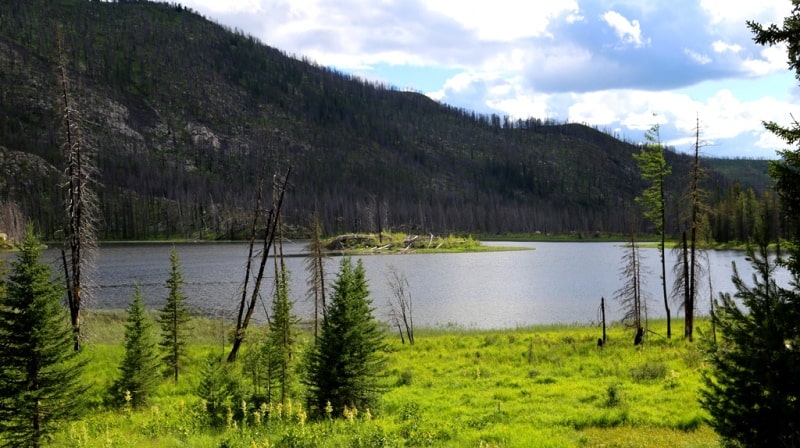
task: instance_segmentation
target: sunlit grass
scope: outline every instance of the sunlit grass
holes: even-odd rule
[[[353,421],[342,419],[300,422],[296,416],[302,411],[302,397],[295,397],[294,417],[268,418],[255,414],[258,404],[253,404],[247,418],[216,429],[209,427],[202,402],[195,394],[202,362],[209,353],[225,354],[220,321],[195,318],[187,362],[178,383],[165,379],[146,408],[131,411],[110,407],[106,391],[118,373],[117,367],[123,355],[121,327],[125,314],[101,312],[87,317],[87,326],[95,330],[94,340],[87,345],[90,412],[81,420],[65,426],[53,442],[57,445],[84,447],[126,446],[193,447],[339,446],[546,447],[602,446],[611,447],[717,447],[717,437],[705,422],[706,416],[697,401],[703,358],[696,345],[677,337],[671,340],[650,334],[642,347],[633,347],[633,332],[618,325],[609,328],[607,345],[598,349],[597,340],[602,333],[598,327],[557,325],[501,330],[473,330],[456,327],[416,329],[416,345],[402,344],[396,335],[388,334],[386,388],[380,408],[360,411]],[[672,321],[676,328],[682,328],[682,321]],[[653,328],[665,326],[663,322],[655,322]]]

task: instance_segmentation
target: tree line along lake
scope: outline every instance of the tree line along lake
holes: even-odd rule
[[[390,298],[389,274],[394,270],[408,279],[415,326],[429,327],[456,327],[483,329],[500,329],[542,324],[571,323],[587,324],[598,323],[601,297],[605,298],[607,321],[619,320],[621,313],[613,295],[624,284],[620,274],[625,244],[602,242],[487,242],[482,244],[525,248],[529,250],[464,253],[374,255],[352,256],[364,263],[376,317],[388,321]],[[167,295],[165,284],[169,269],[169,252],[176,247],[185,281],[183,290],[192,309],[211,317],[233,319],[240,301],[248,247],[245,243],[130,244],[102,244],[95,257],[89,309],[127,309],[136,283],[140,284],[149,308],[162,307]],[[699,288],[698,314],[708,314],[711,293],[716,298],[720,292],[736,292],[731,280],[733,261],[747,284],[752,284],[752,268],[741,251],[708,251],[711,285],[704,281]],[[290,273],[290,293],[296,315],[304,320],[313,316],[313,303],[307,297],[308,291],[303,242],[284,243],[285,260]],[[665,317],[660,285],[660,263],[657,248],[641,248],[643,285],[648,297],[648,317]],[[271,300],[274,268],[270,258],[255,318],[263,322]],[[332,285],[338,271],[339,257],[331,256],[325,260],[327,285]],[[61,272],[60,251],[54,247],[44,251],[44,259],[52,262],[56,273]],[[667,250],[668,286],[672,290],[674,256]],[[776,279],[781,286],[790,281],[787,271],[778,269]],[[672,317],[682,317],[682,311],[671,302]],[[7,253],[2,258],[13,259],[13,254]]]

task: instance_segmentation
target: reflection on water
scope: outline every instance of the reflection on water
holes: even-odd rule
[[[624,248],[618,243],[486,243],[501,245],[524,246],[534,250],[484,253],[362,256],[377,317],[386,320],[389,297],[388,273],[393,269],[408,277],[414,308],[413,317],[417,326],[441,326],[452,325],[480,328],[510,328],[533,324],[598,322],[600,298],[606,297],[608,319],[616,320],[620,315],[617,304],[613,300],[614,293],[621,285],[619,272]],[[98,309],[122,309],[128,306],[136,282],[141,285],[148,307],[162,307],[166,297],[165,283],[169,269],[169,253],[173,246],[168,244],[109,244],[101,248],[96,259],[94,297],[90,307]],[[241,243],[219,244],[182,244],[176,246],[185,280],[184,290],[192,307],[206,314],[231,318],[238,308],[244,276],[247,246]],[[715,251],[709,253],[714,296],[721,292],[733,292],[731,262],[735,261],[743,277],[750,283],[752,270],[741,252]],[[664,312],[660,288],[660,267],[657,249],[641,249],[644,264],[645,288],[650,294],[649,317],[664,317]],[[291,279],[291,292],[297,315],[311,318],[313,307],[307,297],[307,276],[303,257],[286,257]],[[255,319],[263,321],[269,308],[275,266],[270,258]],[[338,268],[339,258],[333,257],[326,260],[328,285],[332,284]],[[707,285],[700,288],[699,313],[707,314],[710,292]],[[303,244],[293,243],[284,247],[286,254],[302,254]],[[44,257],[60,266],[57,250],[47,250]],[[787,286],[789,278],[786,272],[780,271],[778,284]],[[668,255],[668,286],[672,284],[671,268],[674,260]],[[678,307],[671,305],[673,317]]]

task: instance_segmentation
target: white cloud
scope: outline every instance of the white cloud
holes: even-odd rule
[[[576,20],[579,9],[576,1],[572,0],[552,2],[520,2],[516,0],[494,0],[490,2],[483,0],[424,0],[425,6],[430,10],[454,20],[469,29],[475,32],[480,40],[507,42],[522,38],[546,35],[551,21],[563,14],[567,15],[567,20]]]
[[[735,44],[729,44],[724,42],[720,40],[717,40],[712,43],[713,50],[717,53],[724,53],[728,52],[733,53],[739,53],[742,49],[741,45]]]
[[[242,0],[230,1],[208,0],[193,0],[180,2],[192,7],[218,14],[253,13],[258,13],[262,11],[262,0]]]
[[[785,45],[774,45],[776,46],[766,47],[761,50],[761,59],[748,58],[742,62],[742,66],[746,73],[752,76],[762,76],[786,70],[787,68],[787,61]]]
[[[700,0],[701,7],[709,14],[712,24],[726,23],[738,26],[743,26],[747,20],[754,20],[765,24],[782,22],[782,19],[791,14],[791,2],[786,0],[761,0],[757,1],[747,0]]]
[[[370,79],[397,86],[411,85],[404,78],[377,79],[394,72],[378,66],[403,66],[397,73],[410,73],[414,67],[423,67],[431,73],[444,69],[436,79],[444,79],[456,70],[461,72],[438,85],[428,84],[429,96],[460,108],[521,118],[530,117],[564,119],[619,130],[627,138],[638,139],[657,121],[662,124],[662,138],[674,144],[690,141],[697,114],[701,117],[705,137],[727,146],[735,139],[743,152],[769,148],[766,157],[774,157],[775,140],[761,126],[761,120],[787,121],[793,109],[788,87],[782,89],[770,74],[787,73],[785,46],[763,47],[755,45],[744,21],[754,20],[764,24],[781,21],[792,12],[789,0],[689,0],[684,3],[584,0],[579,8],[578,0],[521,3],[516,0],[302,0],[178,0],[226,26],[241,29],[286,52]],[[676,92],[671,88],[681,88],[699,97]]]
[[[776,136],[776,135],[771,132],[765,130],[757,134],[758,138],[754,145],[757,147],[763,149],[774,151],[785,149],[787,148],[787,143]]]
[[[712,62],[711,58],[706,55],[698,53],[690,49],[686,48],[684,52],[687,56],[695,62],[701,65],[705,65]]]
[[[620,14],[614,11],[608,11],[601,16],[605,22],[615,30],[619,38],[626,44],[632,44],[637,47],[640,47],[646,43],[643,39],[640,24],[638,20],[634,20],[630,21]]]

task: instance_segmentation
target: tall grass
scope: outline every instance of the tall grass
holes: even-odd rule
[[[402,344],[398,338],[387,336],[389,362],[385,378],[386,390],[379,409],[362,410],[331,410],[330,419],[307,421],[300,396],[280,409],[257,402],[231,405],[229,420],[221,426],[212,426],[202,400],[195,396],[203,361],[209,353],[223,353],[221,322],[200,318],[194,320],[189,360],[178,384],[165,379],[147,409],[120,409],[109,406],[105,393],[117,374],[116,367],[124,354],[121,344],[124,313],[92,313],[85,325],[93,330],[87,348],[91,411],[82,419],[65,426],[54,441],[54,445],[83,447],[130,446],[260,447],[297,446],[410,447],[414,446],[473,447],[570,447],[577,446],[718,447],[717,437],[705,423],[706,416],[696,401],[703,359],[696,346],[683,340],[651,336],[642,347],[633,347],[633,333],[618,325],[609,329],[607,345],[598,349],[599,328],[583,326],[549,326],[490,331],[455,328],[417,329],[416,345]],[[240,373],[245,385],[248,376]]]

